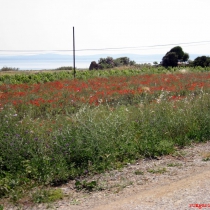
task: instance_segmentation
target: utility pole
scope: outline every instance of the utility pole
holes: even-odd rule
[[[74,30],[74,26],[73,28],[73,61],[74,73],[73,71],[74,75],[74,79],[76,74],[75,65],[75,41]]]

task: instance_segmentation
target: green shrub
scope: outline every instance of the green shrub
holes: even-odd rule
[[[73,70],[73,67],[71,66],[63,66],[56,69],[57,70]]]
[[[32,199],[34,203],[47,203],[54,202],[58,200],[63,199],[64,195],[61,189],[53,189],[49,190],[45,189],[39,189],[41,190],[37,190],[34,194],[33,192]]]
[[[18,68],[8,67],[4,67],[0,69],[0,71],[18,71],[20,69]]]

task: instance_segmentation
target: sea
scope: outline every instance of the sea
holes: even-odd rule
[[[13,55],[15,56],[7,55],[0,55],[0,68],[5,67],[19,68],[19,70],[33,70],[50,69],[54,69],[65,66],[73,66],[73,57],[72,55],[50,54],[37,54],[35,55]],[[91,62],[94,61],[98,62],[99,58],[114,57],[112,58],[127,57],[131,59],[129,60],[133,60],[137,63],[152,63],[155,61],[160,61],[162,57],[162,55],[150,55],[124,54],[117,54],[113,55],[107,54],[99,54],[95,55],[88,55],[76,56],[75,60],[75,64],[76,68],[89,68]]]
[[[5,67],[19,68],[19,70],[37,70],[54,69],[65,66],[73,66],[73,56],[71,55],[55,54],[37,54],[35,55],[0,55],[0,68]],[[84,55],[76,56],[75,63],[76,68],[79,69],[85,69],[89,68],[91,62],[94,61],[98,62],[99,58],[114,57],[112,58],[127,57],[131,59],[129,60],[133,60],[138,64],[151,63],[151,64],[155,61],[159,63],[161,62],[162,58],[165,55],[159,54],[148,55],[128,54],[97,54],[95,55]],[[195,54],[190,56],[191,61],[200,55]]]

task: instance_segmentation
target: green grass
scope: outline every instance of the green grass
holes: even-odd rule
[[[166,167],[179,167],[183,165],[180,163],[170,163],[166,165],[168,166]]]
[[[145,173],[143,171],[137,170],[133,173],[136,175],[143,175]]]
[[[71,179],[75,179],[80,176],[86,176],[112,169],[121,167],[128,163],[140,158],[147,157],[153,157],[170,154],[176,154],[175,148],[181,148],[194,142],[204,142],[210,139],[210,99],[208,91],[192,97],[192,95],[187,96],[185,100],[176,101],[176,107],[173,102],[163,101],[160,103],[151,103],[146,100],[140,102],[143,106],[136,106],[136,104],[123,105],[117,104],[113,107],[109,105],[100,105],[96,107],[85,105],[70,114],[63,115],[58,113],[50,115],[48,112],[44,118],[40,117],[35,119],[28,113],[20,117],[15,115],[15,111],[12,106],[8,106],[0,111],[0,119],[1,123],[0,132],[0,198],[9,197],[16,202],[29,190],[37,186],[49,185],[52,186],[61,184]],[[34,195],[33,202],[38,202],[53,201],[54,196],[47,191],[43,191]],[[78,183],[78,188],[91,190],[98,186],[96,182],[89,183]],[[163,173],[166,169],[149,170],[152,173]],[[58,192],[54,197],[60,197]],[[141,172],[136,171],[136,174],[141,174]],[[93,74],[100,73],[95,71]]]
[[[37,190],[37,191],[33,193],[32,197],[32,201],[35,203],[47,203],[54,202],[58,200],[60,200],[64,198],[64,195],[61,189],[51,189],[49,190],[43,189],[39,190]]]
[[[146,170],[150,173],[157,174],[162,174],[166,172],[167,172],[166,168],[159,168],[157,169],[150,169]]]
[[[75,184],[77,190],[81,190],[92,191],[96,188],[97,188],[97,181],[94,180],[89,182],[85,181],[82,181],[82,182],[78,180],[77,180]]]

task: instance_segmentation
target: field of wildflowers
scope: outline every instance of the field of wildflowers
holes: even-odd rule
[[[37,184],[55,185],[77,177],[105,171],[114,168],[122,167],[125,163],[134,161],[142,157],[154,157],[171,153],[178,147],[182,147],[193,142],[209,141],[210,133],[210,72],[196,72],[176,73],[142,74],[109,75],[82,79],[65,79],[42,83],[36,83],[12,84],[5,82],[0,85],[0,118],[1,122],[0,133],[0,197],[6,196],[17,190],[22,191]]]

